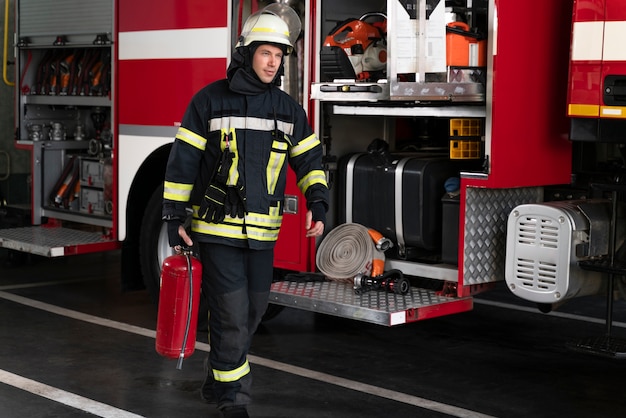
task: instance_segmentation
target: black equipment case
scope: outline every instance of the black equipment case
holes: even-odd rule
[[[450,160],[448,156],[421,154],[389,154],[386,159],[374,153],[357,153],[342,159],[339,165],[339,222],[358,223],[376,230],[394,242],[399,257],[411,258],[412,254],[419,253],[441,251],[442,221],[442,198],[445,194],[444,183],[449,177],[459,177],[462,165],[467,166],[467,161]]]

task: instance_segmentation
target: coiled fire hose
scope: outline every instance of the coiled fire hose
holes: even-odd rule
[[[383,273],[385,256],[383,251],[391,247],[391,242],[383,238],[381,243],[380,234],[373,230],[373,235],[368,228],[362,225],[354,223],[347,223],[338,226],[329,232],[320,245],[317,251],[316,258],[317,267],[329,280],[353,283],[354,279],[357,275],[378,275]]]

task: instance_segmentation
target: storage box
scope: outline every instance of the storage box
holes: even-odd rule
[[[454,118],[450,120],[450,159],[480,159],[482,154],[482,144],[481,139],[484,134],[483,124],[483,120],[478,118]]]
[[[481,159],[481,142],[478,140],[450,140],[450,159]]]
[[[339,197],[340,203],[338,217],[340,222],[353,222],[375,229],[393,242],[402,257],[402,251],[416,250],[423,251],[439,251],[441,246],[442,222],[441,196],[445,193],[444,184],[449,177],[458,177],[466,163],[453,161],[444,156],[430,156],[414,154],[393,154],[390,161],[385,163],[371,154],[359,153],[340,160]]]
[[[80,181],[82,186],[103,187],[105,183],[105,176],[109,170],[106,170],[107,161],[103,159],[81,157],[80,164]],[[110,160],[107,164],[110,165]]]
[[[446,63],[448,66],[475,67],[482,67],[486,66],[486,40],[477,38],[473,33],[469,32],[469,26],[463,22],[452,22],[447,25],[459,32],[452,32],[448,31],[446,35]]]
[[[454,118],[450,120],[450,137],[454,138],[459,137],[473,137],[478,138],[483,135],[483,127],[482,120],[477,118]]]
[[[104,193],[102,189],[87,187],[81,187],[80,192],[80,211],[85,213],[103,215],[105,214],[105,208]]]

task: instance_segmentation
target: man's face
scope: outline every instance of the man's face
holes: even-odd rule
[[[267,84],[272,82],[276,76],[283,58],[283,51],[278,47],[268,44],[261,44],[256,50],[253,57],[252,67],[258,77],[262,82]]]

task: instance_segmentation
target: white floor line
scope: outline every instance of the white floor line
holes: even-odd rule
[[[7,290],[14,290],[40,287],[56,285],[61,284],[76,283],[94,281],[103,280],[98,278],[89,278],[87,279],[77,279],[63,280],[49,281],[45,281],[30,283],[19,283],[11,285],[0,286],[0,291]]]
[[[20,376],[0,369],[0,382],[51,400],[74,408],[80,410],[85,411],[100,417],[109,418],[139,418],[143,416],[120,409],[77,395]]]
[[[511,304],[474,298],[474,303],[498,307],[508,309],[537,314],[553,316],[560,318],[600,324],[605,324],[605,319],[595,318],[586,316],[555,311],[544,313],[540,312],[537,308],[527,307]],[[626,328],[626,323],[614,321],[612,323],[613,327]]]
[[[319,372],[256,356],[248,355],[251,363],[307,378],[365,393],[426,409],[462,418],[493,418],[488,415],[399,392],[393,391],[375,386],[361,383]],[[5,292],[0,290],[0,298],[8,300],[38,309],[86,322],[152,338],[156,338],[156,331],[119,322],[75,311]],[[196,342],[196,349],[207,352],[211,349],[207,343]],[[113,415],[100,415],[108,417],[116,417]],[[118,416],[125,417],[123,414]],[[48,398],[54,400],[58,399]]]

